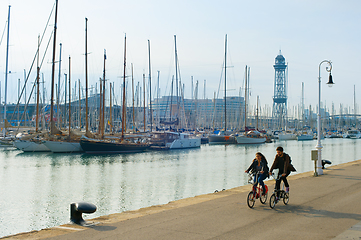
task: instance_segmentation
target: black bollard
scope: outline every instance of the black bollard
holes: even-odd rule
[[[326,164],[332,164],[332,162],[328,160],[322,160],[322,169],[324,169]]]
[[[82,214],[85,213],[89,213],[87,214],[93,213],[96,211],[96,207],[94,204],[85,202],[81,202],[77,203],[72,203],[70,206],[70,221],[76,224],[83,225],[85,224],[85,220],[82,218]]]

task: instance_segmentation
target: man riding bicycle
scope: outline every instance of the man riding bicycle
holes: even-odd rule
[[[286,152],[285,154],[282,147],[277,147],[276,151],[277,153],[275,157],[274,161],[270,170],[269,175],[271,175],[273,170],[275,169],[279,169],[279,170],[276,182],[277,198],[279,198],[279,193],[281,181],[283,181],[285,185],[287,194],[289,191],[289,184],[287,180],[287,176],[289,175],[291,171],[296,171],[296,170],[291,163],[291,159],[289,155]]]
[[[269,170],[268,165],[268,163],[266,159],[262,153],[258,152],[257,154],[256,152],[256,157],[253,161],[249,168],[245,171],[247,174],[250,170],[252,173],[259,173],[254,175],[254,181],[253,192],[256,193],[257,189],[256,190],[258,182],[262,187],[263,191],[263,193],[261,194],[265,195],[266,193],[266,191],[265,186],[263,180],[267,178],[268,176],[267,174]]]

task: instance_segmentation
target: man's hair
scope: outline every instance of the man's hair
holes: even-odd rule
[[[283,147],[280,146],[276,148],[276,151],[280,151],[283,152]]]

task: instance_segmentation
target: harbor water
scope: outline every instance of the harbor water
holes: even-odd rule
[[[256,152],[263,152],[271,166],[277,146],[283,146],[286,152],[290,154],[292,162],[298,173],[313,170],[314,166],[311,156],[311,150],[315,148],[316,140],[300,142],[296,141],[282,141],[258,145],[203,145],[197,149],[146,152],[134,154],[100,155],[36,153],[26,153],[16,150],[0,150],[0,204],[1,208],[0,223],[0,237],[33,230],[38,230],[63,224],[69,222],[69,207],[72,202],[83,201],[94,203],[97,207],[97,212],[84,217],[89,218],[141,208],[154,205],[165,204],[171,201],[213,192],[217,190],[228,189],[247,184],[247,176],[244,172],[248,167],[253,159]],[[331,160],[333,165],[356,160],[361,158],[361,139],[326,139],[322,141],[323,148],[323,159]],[[246,199],[239,199],[240,203]],[[292,192],[292,181],[290,183]]]

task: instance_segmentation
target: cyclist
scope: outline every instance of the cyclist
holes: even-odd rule
[[[287,180],[287,176],[289,175],[291,171],[296,171],[292,164],[291,165],[291,160],[290,156],[286,153],[285,154],[283,148],[279,146],[276,149],[277,154],[276,155],[273,163],[270,170],[269,175],[271,175],[273,170],[275,169],[279,169],[279,170],[276,182],[277,198],[278,200],[279,196],[279,193],[281,181],[283,181],[286,187],[286,192],[289,192],[289,184]]]
[[[263,192],[262,194],[265,195],[266,193],[265,185],[264,184],[263,180],[265,180],[268,176],[267,172],[268,173],[269,172],[268,163],[265,157],[262,153],[258,152],[257,151],[256,156],[249,168],[244,172],[248,173],[250,171],[253,173],[258,173],[260,174],[255,174],[254,181],[253,192],[256,193],[258,183],[262,186]]]

